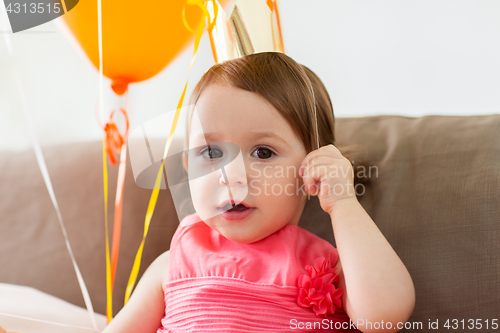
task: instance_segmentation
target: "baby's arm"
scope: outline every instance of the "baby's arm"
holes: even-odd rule
[[[371,329],[361,325],[356,326],[365,333],[385,331],[398,331],[397,326],[398,322],[405,322],[413,311],[415,300],[415,292],[410,274],[387,240],[356,198],[353,183],[353,169],[350,161],[345,158],[335,146],[327,145],[309,153],[302,163],[301,172],[306,190],[314,195],[318,195],[322,209],[330,215],[339,257],[339,285],[344,291],[342,302],[345,310],[355,324],[370,322],[377,327],[387,328],[386,322],[391,322],[393,329]]]
[[[155,333],[161,325],[161,320],[165,314],[164,291],[163,289],[165,284],[168,271],[169,261],[169,250],[158,257],[148,268],[140,280],[129,301],[105,329],[102,333],[123,333],[128,332],[135,333],[139,332],[150,333]]]
[[[380,324],[383,319],[385,328],[390,321],[395,328],[398,322],[405,322],[410,316],[413,311],[415,300],[415,293],[412,280],[406,268],[391,246],[358,201],[354,198],[338,201],[330,212],[339,258],[338,267],[341,267],[340,286],[344,289],[343,302],[346,312],[354,323],[363,321]],[[357,328],[366,333],[385,331],[398,331],[398,329],[376,330],[371,330],[362,325]]]

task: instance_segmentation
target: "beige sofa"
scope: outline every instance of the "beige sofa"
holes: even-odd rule
[[[488,332],[484,324],[486,320],[500,319],[500,115],[461,117],[429,116],[418,118],[395,116],[357,117],[336,119],[337,146],[359,143],[367,147],[369,164],[377,167],[359,200],[408,268],[416,288],[416,307],[410,321],[422,323],[423,329],[409,329],[405,331],[426,331],[428,323],[438,320],[441,332],[447,319],[483,321],[483,328],[470,330]],[[21,152],[0,152],[0,282],[30,286],[80,306],[84,304],[56,217],[32,150]],[[72,246],[97,312],[104,313],[106,303],[101,142],[88,142],[44,147],[44,153]],[[124,291],[134,257],[142,237],[144,216],[151,191],[139,188],[135,183],[129,167],[125,186],[122,241],[114,298],[115,313],[123,305]],[[141,274],[154,258],[169,248],[170,240],[178,224],[178,219],[168,190],[161,190],[145,248]],[[306,206],[300,225],[334,243],[328,214],[322,211],[316,199],[312,199]],[[110,188],[114,194],[117,169],[111,167]]]

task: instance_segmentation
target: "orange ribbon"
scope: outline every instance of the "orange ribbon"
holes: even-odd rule
[[[129,120],[128,115],[125,109],[119,107],[110,113],[108,122],[103,126],[98,121],[105,134],[103,141],[103,166],[104,188],[105,210],[105,231],[106,253],[106,275],[107,305],[106,312],[109,324],[112,318],[112,298],[120,244],[121,235],[122,217],[123,195],[126,170],[126,152],[127,150],[126,139],[129,129]],[[110,252],[108,226],[108,213],[107,209],[108,195],[107,186],[108,174],[106,162],[106,156],[108,157],[111,164],[115,165],[117,161],[116,153],[120,155],[120,160],[118,173],[115,203],[113,232],[111,256]],[[124,116],[126,125],[123,134],[119,129],[114,119],[116,110],[120,111]],[[128,94],[127,96],[127,107],[128,105]]]
[[[117,159],[116,154],[121,152],[122,147],[125,143],[125,139],[128,134],[129,126],[129,119],[126,111],[123,108],[119,107],[117,109],[124,115],[126,122],[126,127],[124,135],[121,133],[118,127],[113,118],[116,109],[111,112],[109,118],[108,122],[104,125],[104,130],[106,134],[106,144],[107,155],[109,159],[111,164],[114,165],[117,163]]]

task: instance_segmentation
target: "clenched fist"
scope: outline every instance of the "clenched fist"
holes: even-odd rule
[[[357,200],[354,189],[354,175],[351,162],[341,154],[341,153],[334,145],[330,144],[310,152],[303,161],[299,170],[300,174],[303,178],[304,186],[305,190],[312,195],[317,195],[319,199],[321,207],[324,211],[330,214],[335,204],[343,200]]]

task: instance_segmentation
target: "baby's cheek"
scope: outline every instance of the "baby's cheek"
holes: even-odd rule
[[[211,193],[216,190],[218,184],[217,179],[213,174],[209,174],[201,177],[198,177],[189,181],[190,185],[191,194],[194,200],[195,198],[204,199],[209,198]]]
[[[301,178],[298,174],[297,168],[281,166],[270,167],[263,164],[253,163],[247,170],[249,194],[252,196],[265,197],[266,200],[293,201],[300,194],[300,189],[303,183]]]
[[[300,192],[301,178],[292,177],[290,178],[277,178],[273,184],[274,191],[273,196],[268,199],[273,202],[272,206],[277,208],[276,211],[277,216],[274,218],[282,220],[283,225],[288,223],[292,218],[296,210],[300,203],[300,199],[302,198],[302,193]]]
[[[269,183],[271,184],[269,186],[272,190],[272,195],[280,197],[280,200],[288,201],[292,200],[293,201],[295,197],[297,197],[300,186],[300,179],[293,177],[280,176],[278,173],[275,178],[271,179]]]
[[[303,184],[302,178],[298,177],[292,177],[284,180],[285,184],[283,185],[285,190],[284,193],[288,198],[291,201],[296,201],[302,196]]]
[[[217,189],[221,185],[218,185],[219,178],[214,173],[193,179],[189,181],[190,190],[194,208],[203,220],[214,215],[213,211],[217,204],[218,196],[216,195]]]

